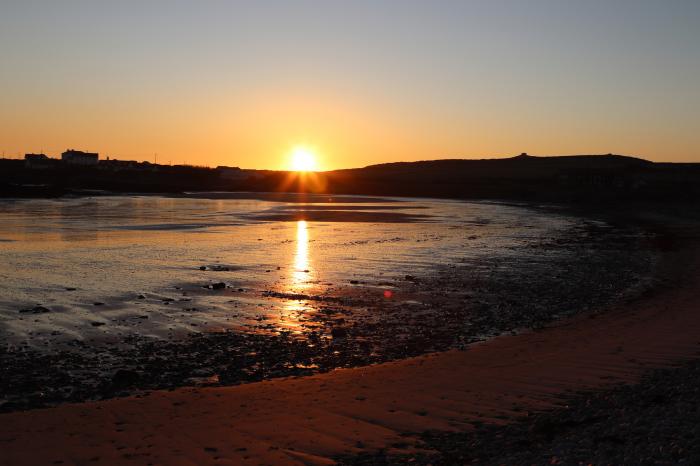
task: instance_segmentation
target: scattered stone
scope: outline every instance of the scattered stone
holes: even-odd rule
[[[96,306],[102,306],[106,303],[100,302],[94,302],[93,305]]]
[[[638,384],[620,386],[606,390],[581,392],[570,396],[563,407],[540,413],[531,413],[512,423],[501,425],[473,422],[474,429],[466,432],[426,431],[417,435],[420,439],[418,455],[384,451],[337,458],[338,464],[347,466],[394,465],[446,466],[456,464],[477,464],[540,465],[551,464],[574,465],[603,464],[657,464],[661,465],[682,464],[700,464],[700,444],[698,440],[700,420],[700,393],[697,388],[700,381],[700,360],[695,360],[673,369],[661,369],[651,372]]]
[[[104,326],[105,324],[104,322],[100,322],[94,321],[96,322],[91,322],[91,324],[93,327],[97,327]]]
[[[222,385],[231,385],[280,377],[306,375],[342,367],[354,367],[411,357],[430,352],[464,348],[472,342],[518,328],[533,328],[580,311],[606,305],[648,271],[640,260],[651,255],[646,249],[634,247],[633,237],[613,231],[599,235],[575,234],[566,244],[540,246],[524,261],[507,262],[500,257],[461,261],[456,269],[450,264],[437,264],[433,273],[406,269],[422,276],[417,284],[401,279],[392,282],[398,296],[410,289],[411,301],[382,299],[381,291],[343,286],[317,294],[302,294],[262,291],[263,298],[272,298],[267,302],[294,301],[306,309],[298,314],[301,332],[284,331],[269,320],[251,321],[250,332],[226,331],[211,333],[205,330],[210,325],[202,322],[191,328],[206,331],[184,336],[170,316],[157,316],[158,323],[171,331],[166,339],[124,333],[120,344],[102,348],[87,341],[68,342],[68,349],[43,354],[26,345],[18,348],[0,347],[0,392],[9,402],[0,405],[0,412],[50,406],[54,404],[112,397],[138,389],[165,389],[185,386],[196,369],[214,367]],[[119,367],[134,367],[134,381],[113,387],[113,374]],[[188,308],[189,317],[209,318],[210,305],[202,303],[199,309]],[[128,322],[136,328],[148,317],[132,315]],[[267,303],[234,301],[243,310]],[[243,315],[231,313],[231,329]],[[542,258],[542,250],[551,251],[552,260]],[[209,290],[217,288],[205,282],[201,286]],[[38,317],[21,315],[16,318],[28,320]],[[272,311],[266,307],[250,315]],[[563,302],[570,311],[561,313]],[[375,285],[374,277],[368,277],[368,282]],[[171,317],[179,320],[181,312]],[[466,300],[465,289],[471,297]],[[594,254],[580,252],[601,251]]]

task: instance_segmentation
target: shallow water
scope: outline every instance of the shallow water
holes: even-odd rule
[[[128,394],[135,391],[198,384],[233,384],[375,363],[455,348],[501,333],[544,325],[555,319],[589,309],[600,309],[620,298],[632,296],[649,285],[657,255],[648,233],[635,227],[613,226],[597,220],[566,215],[557,210],[489,203],[422,199],[232,193],[202,193],[178,197],[132,196],[0,201],[0,412]]]
[[[37,336],[48,333],[69,338],[110,337],[136,331],[163,337],[172,333],[236,327],[258,317],[263,306],[267,315],[278,313],[280,326],[296,326],[290,311],[304,311],[298,299],[263,299],[264,290],[295,295],[327,293],[340,285],[375,285],[410,274],[419,275],[438,265],[490,256],[516,255],[526,244],[574,227],[579,220],[570,217],[540,213],[529,209],[495,204],[418,199],[385,199],[354,197],[309,197],[307,202],[278,202],[262,199],[210,199],[124,196],[45,200],[0,201],[0,322],[5,342],[36,341]],[[130,318],[147,313],[152,324],[134,329]],[[221,281],[229,287],[224,292],[202,288]],[[50,310],[44,313],[18,312],[38,306]],[[377,286],[376,292],[381,295],[391,286]]]

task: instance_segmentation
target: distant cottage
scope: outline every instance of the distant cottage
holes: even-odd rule
[[[70,149],[62,153],[61,160],[66,163],[70,165],[93,166],[97,165],[98,163],[99,154]]]
[[[50,158],[46,155],[42,153],[38,154],[32,153],[27,153],[24,158],[26,167],[32,169],[46,169],[53,168],[55,160]]]

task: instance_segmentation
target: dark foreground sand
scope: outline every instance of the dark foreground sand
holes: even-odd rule
[[[573,391],[608,388],[615,384],[634,382],[649,369],[672,365],[684,359],[698,357],[700,345],[700,250],[695,232],[689,230],[669,255],[667,282],[653,294],[600,314],[580,315],[540,331],[496,338],[465,351],[453,351],[363,368],[345,369],[303,378],[290,378],[230,387],[153,392],[147,396],[62,406],[53,408],[0,415],[0,465],[77,464],[165,464],[169,465],[236,464],[332,464],[335,457],[380,449],[412,450],[418,437],[404,434],[429,430],[470,431],[477,422],[504,424],[538,410],[556,407]]]

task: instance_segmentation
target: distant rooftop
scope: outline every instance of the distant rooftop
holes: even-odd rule
[[[48,159],[48,155],[41,153],[29,153],[25,154],[25,160],[41,160]]]

